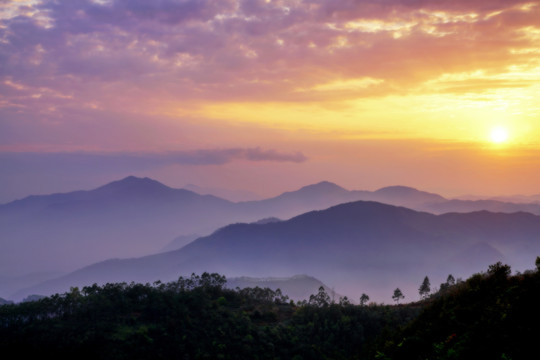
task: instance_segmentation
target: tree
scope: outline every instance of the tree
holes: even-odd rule
[[[431,290],[430,286],[430,282],[428,276],[426,276],[423,281],[420,287],[419,288],[419,294],[422,299],[426,299],[428,297]]]
[[[535,263],[537,270],[538,271],[540,271],[540,256],[537,256]]]
[[[310,305],[314,305],[319,307],[328,306],[330,302],[330,297],[326,292],[323,286],[320,286],[318,292],[319,293],[315,295],[311,295],[309,299],[309,303]]]
[[[445,291],[452,286],[456,285],[456,281],[452,274],[449,274],[445,283],[441,283],[440,287],[440,291],[443,292]]]
[[[394,291],[392,298],[398,305],[400,299],[404,299],[405,297],[402,292],[399,288],[396,288]]]
[[[360,298],[360,304],[361,306],[365,306],[369,300],[370,299],[368,295],[364,293],[363,292]]]
[[[351,305],[351,304],[348,298],[347,297],[347,296],[343,297],[340,297],[339,304],[341,306],[347,306]]]
[[[502,279],[506,279],[511,273],[511,268],[509,265],[503,264],[500,261],[488,267],[488,275],[492,277]]]

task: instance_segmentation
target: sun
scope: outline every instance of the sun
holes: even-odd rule
[[[490,138],[492,142],[496,144],[500,144],[504,143],[508,140],[509,136],[508,131],[507,129],[501,126],[498,126],[491,129]]]

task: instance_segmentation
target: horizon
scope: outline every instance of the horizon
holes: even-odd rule
[[[175,187],[150,177],[141,177],[133,175],[127,175],[127,176],[89,188],[82,189],[82,188],[70,191],[38,194],[29,194],[26,196],[9,201],[4,203],[0,202],[0,205],[8,204],[13,201],[23,200],[27,197],[36,196],[45,196],[58,194],[62,194],[79,191],[92,191],[110,184],[124,181],[130,178],[135,178],[139,180],[149,179],[164,185],[172,189],[182,189],[194,192],[201,195],[211,195],[219,197],[222,197],[215,194],[220,191],[241,191],[241,189],[211,188],[207,188],[201,187],[200,192],[188,188],[192,186],[199,187],[194,184],[187,184],[182,187]],[[373,189],[372,190],[362,189],[350,189],[342,186],[334,182],[326,180],[321,180],[314,183],[306,184],[294,189],[288,189],[282,192],[266,197],[259,196],[259,199],[249,200],[239,200],[223,198],[232,202],[253,201],[263,200],[281,195],[288,192],[295,192],[305,187],[317,185],[324,183],[335,185],[348,191],[369,191],[373,192],[382,189],[396,187],[401,187],[408,188],[420,191],[425,191],[425,190],[403,185],[391,185]],[[207,192],[204,190],[214,190],[216,193]],[[252,195],[260,195],[254,193]],[[444,196],[445,195],[437,194],[438,195]]]
[[[394,188],[405,188],[437,195],[441,196],[448,200],[459,199],[471,197],[475,200],[482,199],[488,200],[497,197],[484,196],[476,194],[465,194],[454,197],[446,196],[446,194],[442,194],[411,186],[397,184],[380,187],[372,189],[364,189],[348,188],[334,182],[326,180],[322,180],[312,183],[303,185],[293,189],[287,189],[281,192],[265,197],[255,193],[250,193],[244,196],[251,195],[256,196],[252,199],[233,198],[236,191],[243,191],[240,189],[214,188],[199,187],[194,184],[189,184],[179,187],[172,186],[151,177],[141,177],[133,175],[128,176],[110,181],[110,182],[99,184],[90,188],[80,188],[68,191],[38,194],[31,194],[5,202],[0,202],[0,205],[5,205],[15,201],[23,200],[28,197],[37,196],[46,196],[59,194],[63,194],[80,191],[93,191],[110,184],[124,181],[130,178],[141,180],[147,179],[155,181],[172,189],[181,189],[190,191],[202,195],[211,195],[233,202],[256,201],[270,199],[289,192],[295,192],[306,187],[318,185],[325,183],[335,185],[347,191],[362,191],[375,192],[383,189]],[[539,194],[512,194],[507,197],[532,196],[536,196]],[[221,195],[220,194],[230,195],[231,198]],[[198,187],[198,190],[189,187]],[[243,196],[240,192],[238,196]]]
[[[29,195],[62,192],[94,187],[131,174],[151,177],[175,188],[195,183],[199,187],[249,191],[267,197],[325,179],[350,189],[372,189],[399,184],[453,197],[469,194],[488,196],[540,193],[540,173],[535,166],[540,159],[540,103],[536,96],[540,89],[540,54],[538,50],[540,3],[516,0],[442,2],[378,1],[207,0],[166,0],[144,4],[119,0],[52,1],[48,0],[13,0],[0,3],[0,54],[3,66],[0,79],[0,204]]]

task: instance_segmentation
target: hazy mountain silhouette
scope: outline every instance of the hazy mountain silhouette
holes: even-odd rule
[[[30,287],[41,283],[48,280],[57,278],[63,275],[63,273],[54,273],[40,272],[38,273],[32,273],[21,276],[12,276],[0,275],[0,287],[4,296],[7,296],[13,293],[22,288]]]
[[[476,266],[487,268],[491,264],[493,264],[499,261],[506,263],[508,260],[502,253],[488,243],[482,242],[478,242],[458,252],[449,259],[450,263],[457,268],[466,268],[473,264]]]
[[[452,212],[469,212],[487,210],[494,212],[501,212],[510,213],[522,211],[540,215],[540,204],[536,203],[513,203],[494,200],[458,200],[454,199],[441,202],[432,203],[428,202],[423,204],[419,204],[418,209],[438,214]]]
[[[246,207],[251,211],[260,212],[262,208],[272,213],[281,218],[288,218],[310,210],[319,210],[343,203],[361,200],[368,201],[374,201],[396,205],[405,206],[411,208],[426,203],[436,203],[440,201],[446,201],[446,199],[439,195],[421,191],[410,187],[400,186],[385,187],[373,192],[369,191],[355,190],[350,191],[328,181],[323,181],[316,184],[306,186],[291,192],[286,192],[276,197],[264,200],[238,203],[240,205]]]
[[[210,187],[203,187],[193,184],[188,184],[183,187],[184,189],[203,195],[213,195],[227,200],[236,202],[241,201],[248,201],[259,200],[263,198],[262,196],[256,193],[250,191],[242,190],[234,190],[222,188]]]
[[[270,217],[262,219],[261,219],[257,221],[251,223],[254,224],[262,224],[273,223],[282,221],[281,219],[274,217]]]
[[[379,189],[372,193],[372,200],[385,203],[390,203],[403,206],[412,207],[426,203],[432,203],[436,204],[447,200],[440,195],[422,191],[410,187],[402,186],[390,186]]]
[[[170,188],[154,180],[146,178],[127,177],[90,191],[82,191],[44,196],[33,196],[0,206],[0,245],[3,250],[0,254],[0,273],[15,275],[40,271],[66,271],[110,257],[140,256],[159,251],[170,241],[180,235],[196,232],[209,233],[217,227],[245,218],[235,208],[235,204],[209,195],[202,196],[186,190]]]
[[[519,203],[540,203],[540,194],[527,195],[518,194],[514,195],[494,196],[465,195],[454,198],[460,200],[493,200],[502,202]]]
[[[349,191],[335,184],[325,181],[315,184],[265,200],[234,203],[209,195],[200,195],[184,189],[174,189],[148,178],[138,178],[131,176],[92,190],[42,196],[32,196],[0,206],[0,273],[9,278],[0,281],[0,296],[8,296],[13,289],[14,279],[30,273],[55,272],[67,272],[109,258],[137,257],[181,247],[194,239],[190,234],[209,234],[218,228],[234,222],[251,222],[270,217],[286,219],[311,210],[319,210],[343,203],[360,200],[370,200],[438,213],[453,211],[466,212],[483,209],[506,212],[525,211],[540,215],[540,204],[517,204],[487,201],[448,200],[438,195],[403,186],[386,187],[375,191]],[[388,223],[394,232],[399,230],[399,224]],[[254,275],[248,272],[237,275]],[[296,271],[286,275],[300,273]]]
[[[189,234],[208,234],[218,228],[234,222],[248,222],[270,217],[288,218],[313,209],[321,209],[344,202],[350,201],[371,193],[367,192],[351,192],[329,182],[312,185],[267,200],[235,203],[209,195],[200,195],[184,189],[173,189],[151,179],[131,176],[93,190],[29,197],[0,206],[0,245],[5,250],[0,253],[0,273],[16,276],[37,272],[71,271],[81,266],[108,258],[140,256],[168,249],[181,247],[193,239]]]
[[[130,281],[151,282],[157,280],[168,281],[184,275],[206,271],[223,273],[229,277],[245,276],[265,277],[270,276],[286,277],[299,273],[310,274],[330,286],[335,286],[336,291],[356,298],[363,292],[371,291],[371,295],[382,297],[386,293],[390,299],[391,291],[398,286],[410,297],[416,298],[419,283],[425,275],[430,275],[434,284],[445,279],[448,273],[463,277],[486,268],[486,261],[504,260],[518,268],[529,268],[540,251],[540,217],[526,213],[503,214],[484,211],[472,213],[435,215],[380,203],[360,201],[338,205],[325,210],[309,212],[286,221],[263,224],[235,224],[224,227],[209,236],[200,238],[179,250],[135,259],[105,261],[79,270],[68,275],[22,291],[16,296],[23,297],[28,294],[44,294],[64,291],[71,286],[116,281]],[[455,258],[467,254],[466,262],[455,263]]]
[[[13,302],[2,298],[0,296],[0,306],[2,305],[6,305],[13,304]]]
[[[160,250],[160,252],[164,252],[176,250],[181,248],[187,244],[188,243],[200,237],[201,237],[201,235],[195,234],[191,234],[187,235],[182,235],[177,237]]]

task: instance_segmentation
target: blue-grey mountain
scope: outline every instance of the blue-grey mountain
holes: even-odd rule
[[[330,182],[321,182],[265,200],[234,203],[211,195],[202,195],[183,189],[173,189],[151,179],[131,177],[92,190],[42,196],[32,196],[0,206],[0,284],[0,296],[8,296],[16,287],[27,286],[43,280],[47,273],[69,272],[81,267],[110,258],[138,257],[154,253],[181,248],[195,238],[195,234],[210,234],[215,230],[228,224],[238,222],[252,222],[267,218],[287,219],[312,210],[319,210],[342,203],[360,200],[371,200],[439,214],[450,211],[466,212],[483,209],[506,212],[525,211],[540,215],[540,204],[518,204],[489,201],[448,200],[439,195],[401,186],[386,187],[375,191],[350,191]],[[252,275],[250,272],[238,275]]]
[[[257,224],[233,224],[220,229],[209,236],[200,238],[178,250],[135,259],[109,260],[81,269],[66,276],[26,290],[18,295],[23,296],[28,293],[44,294],[67,290],[69,286],[108,282],[127,281],[151,282],[157,280],[168,281],[190,273],[217,272],[232,277],[248,275],[258,277],[276,276],[285,277],[300,273],[309,274],[334,287],[337,292],[357,298],[362,292],[372,291],[373,299],[382,299],[398,286],[411,298],[416,298],[417,282],[427,275],[442,282],[450,272],[455,276],[467,276],[497,261],[505,261],[517,269],[530,268],[540,251],[540,216],[524,213],[503,214],[484,211],[460,214],[456,213],[437,215],[374,202],[359,201],[338,205],[325,210],[309,212],[286,221]],[[456,258],[467,260],[456,263]]]

